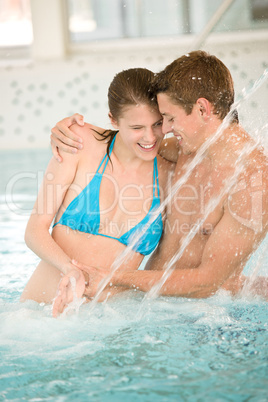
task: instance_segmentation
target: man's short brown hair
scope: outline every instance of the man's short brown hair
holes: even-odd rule
[[[233,80],[230,72],[223,62],[219,60],[216,56],[211,55],[204,51],[200,51],[191,52],[177,59],[170,64],[162,71],[156,75],[153,84],[153,90],[154,94],[165,93],[169,96],[174,103],[183,107],[187,114],[191,114],[193,106],[199,98],[205,98],[213,105],[213,112],[222,120],[227,115],[234,101],[234,91]]]

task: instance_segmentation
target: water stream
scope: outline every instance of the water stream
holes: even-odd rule
[[[135,236],[130,244],[115,260],[111,268],[111,272],[100,284],[97,292],[91,304],[91,310],[94,309],[102,292],[111,280],[114,273],[123,262],[130,258],[133,248],[139,241],[143,234],[160,213],[163,213],[166,207],[172,200],[179,189],[186,183],[192,172],[203,160],[209,147],[219,139],[232,120],[232,114],[235,110],[239,111],[241,105],[253,95],[264,83],[268,77],[268,69],[265,69],[262,75],[254,83],[251,87],[244,88],[239,96],[237,101],[233,104],[230,111],[218,129],[213,136],[209,137],[196,153],[195,157],[189,162],[185,168],[185,173],[173,186],[169,194],[157,210],[155,210],[144,229]],[[145,300],[153,297],[157,297],[161,288],[172,272],[174,265],[182,255],[184,250],[189,244],[198,230],[209,214],[216,206],[221,199],[223,195],[227,193],[235,183],[236,180],[243,168],[242,156],[253,151],[253,147],[249,146],[243,151],[238,159],[238,163],[233,177],[230,178],[228,183],[219,195],[208,204],[203,219],[196,223],[193,228],[185,238],[178,252],[174,254],[166,265],[163,275],[159,283],[155,285],[145,297]],[[262,145],[260,134],[265,131],[265,126],[260,130],[258,130],[258,137],[254,147]]]

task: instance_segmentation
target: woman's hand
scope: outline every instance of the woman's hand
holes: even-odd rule
[[[82,149],[83,145],[82,144],[82,139],[70,130],[71,126],[76,123],[81,126],[84,126],[84,117],[77,113],[69,117],[65,118],[57,123],[55,127],[52,128],[51,133],[51,144],[52,150],[54,157],[59,161],[57,162],[62,162],[62,158],[58,150],[62,150],[69,153],[76,153],[78,149]]]
[[[85,291],[85,277],[83,274],[83,272],[77,269],[74,269],[64,276],[60,282],[58,289],[58,294],[54,300],[52,313],[54,318],[63,312],[70,303],[77,298],[81,299]]]

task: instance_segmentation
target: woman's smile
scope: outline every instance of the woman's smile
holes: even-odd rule
[[[144,144],[138,143],[138,144],[144,151],[149,152],[154,149],[157,143],[157,141],[156,141],[152,144]]]

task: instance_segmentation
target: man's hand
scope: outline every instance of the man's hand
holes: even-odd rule
[[[98,268],[81,264],[74,260],[72,260],[72,264],[82,271],[86,280],[87,283],[83,294],[88,298],[93,298],[96,294],[97,291],[100,285],[100,282],[106,278],[110,275],[111,271],[102,268]]]
[[[84,126],[84,117],[81,115],[76,113],[70,117],[65,118],[57,123],[55,127],[52,128],[51,133],[51,144],[52,150],[54,157],[59,161],[57,162],[62,162],[62,158],[59,152],[61,150],[71,153],[76,153],[78,149],[82,149],[83,145],[82,143],[82,139],[70,130],[71,126],[76,123],[81,126]]]
[[[56,317],[63,312],[70,303],[77,298],[81,299],[84,293],[85,289],[85,278],[82,272],[78,270],[74,269],[62,278],[59,285],[58,289],[58,293],[54,301],[52,313],[53,317]]]

